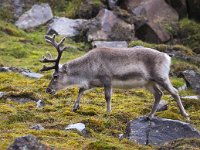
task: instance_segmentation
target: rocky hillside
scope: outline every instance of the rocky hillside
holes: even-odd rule
[[[70,149],[100,150],[143,149],[199,149],[200,145],[200,139],[196,136],[185,136],[184,130],[190,129],[190,126],[195,127],[195,135],[200,129],[200,100],[198,95],[200,95],[200,22],[200,2],[197,0],[144,0],[139,1],[133,0],[50,0],[0,0],[0,119],[0,149],[10,149],[15,150],[17,146],[22,148],[26,145],[30,149]],[[172,62],[170,76],[173,86],[179,90],[182,101],[186,110],[190,115],[191,120],[190,124],[184,123],[185,119],[180,114],[177,105],[171,96],[165,91],[163,98],[164,107],[162,104],[160,111],[156,113],[157,117],[183,121],[183,128],[178,129],[181,125],[176,120],[177,130],[184,136],[169,135],[176,137],[194,137],[167,141],[161,144],[150,141],[143,143],[138,140],[127,138],[122,138],[124,133],[128,135],[128,128],[127,124],[130,120],[137,121],[139,117],[147,115],[150,111],[153,103],[153,95],[144,89],[121,90],[117,89],[113,89],[112,106],[113,110],[110,114],[106,112],[103,91],[101,88],[94,89],[84,94],[81,101],[81,108],[76,112],[72,112],[71,110],[78,92],[76,87],[69,88],[65,91],[60,91],[54,96],[46,94],[45,90],[51,78],[51,71],[43,73],[38,71],[43,67],[39,61],[47,51],[56,56],[56,52],[51,45],[45,42],[44,37],[45,34],[57,34],[57,41],[66,36],[65,46],[70,46],[71,48],[63,54],[61,63],[69,61],[81,56],[94,47],[100,47],[104,46],[111,47],[150,47],[169,54],[172,58]],[[158,132],[152,126],[152,133]],[[192,135],[191,131],[187,131],[187,135]],[[70,130],[74,126],[79,128]],[[158,120],[162,123],[164,119]]]

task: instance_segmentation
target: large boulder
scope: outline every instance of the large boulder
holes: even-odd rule
[[[186,70],[181,73],[181,74],[185,81],[186,81],[188,87],[189,86],[193,88],[191,89],[194,89],[197,93],[198,94],[200,95],[200,74],[193,70]]]
[[[45,23],[51,19],[53,18],[52,10],[51,9],[49,5],[50,4],[44,3],[43,4],[37,5],[33,5],[31,9],[23,14],[23,15],[19,17],[20,18],[16,21],[15,25],[18,27],[22,29],[28,29],[32,28],[37,27]]]
[[[39,140],[33,135],[29,135],[25,136],[16,138],[12,145],[11,144],[7,150],[53,150],[53,148],[47,146],[39,142]]]
[[[84,25],[84,29],[82,30],[86,31],[87,40],[90,41],[130,41],[134,39],[135,38],[134,29],[134,25],[128,23],[117,17],[112,11],[105,9],[101,9],[101,10],[95,19],[91,20],[87,25]]]
[[[140,144],[146,145],[150,144],[151,145],[161,145],[167,142],[173,141],[177,139],[184,138],[200,138],[200,132],[189,124],[181,121],[168,119],[160,118],[153,118],[150,120],[146,117],[140,117],[136,119],[131,121],[127,124],[127,125],[124,137],[127,137],[129,140],[134,141]]]
[[[94,41],[93,43],[92,41],[92,46],[95,48],[108,47],[123,48],[127,48],[128,47],[128,43],[125,41]]]
[[[13,3],[12,3],[14,10],[14,17],[19,18],[20,16],[21,14],[22,16],[23,11],[23,7],[25,4],[24,5],[24,0],[13,0]]]
[[[142,25],[140,27],[136,32],[136,37],[137,37],[145,41],[155,43],[161,43],[166,42],[170,40],[170,35],[168,31],[167,33],[167,29],[178,22],[178,13],[169,5],[164,1],[166,0],[147,0],[149,1],[143,0],[124,0],[124,1],[120,3],[121,7],[127,10],[133,14],[139,17],[145,17],[148,21]]]
[[[170,5],[177,11],[179,15],[179,19],[181,19],[187,16],[187,7],[186,0],[166,0],[166,2]]]
[[[84,23],[87,20],[79,19],[71,19],[62,17],[60,18],[55,18],[53,19],[51,24],[49,26],[49,30],[48,28],[47,34],[57,34],[62,35],[68,37],[74,37],[79,35],[79,30],[78,30],[80,25]]]
[[[187,0],[188,8],[188,15],[190,19],[195,19],[196,21],[200,21],[200,1],[198,0]]]

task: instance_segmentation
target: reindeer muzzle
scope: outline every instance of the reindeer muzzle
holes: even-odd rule
[[[46,89],[46,93],[53,95],[57,94],[56,93],[56,91],[52,89],[48,88]]]

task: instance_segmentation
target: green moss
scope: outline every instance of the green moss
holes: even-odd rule
[[[176,113],[178,112],[175,113],[170,110],[168,111],[169,110],[166,111],[161,113],[159,112],[157,113],[159,117],[171,119],[177,120],[181,120],[181,118],[180,114],[177,114],[180,112]]]
[[[185,83],[184,79],[180,78],[171,78],[170,80],[172,84],[175,88],[178,88],[184,85]]]
[[[0,104],[0,114],[9,114],[16,113],[16,109],[11,106],[7,104]]]
[[[77,111],[77,113],[81,114],[82,115],[90,116],[94,116],[98,114],[98,110],[97,112],[96,108],[92,107],[94,108],[90,107],[85,107],[87,108],[83,107],[82,109]]]
[[[77,12],[79,10],[80,6],[82,3],[82,1],[80,0],[72,0],[67,2],[64,14],[65,17],[72,18],[76,18]]]
[[[180,22],[180,26],[181,42],[185,45],[193,49],[194,52],[199,53],[200,53],[200,46],[199,48],[200,42],[200,24],[195,22],[195,21],[190,20],[185,18],[186,19],[181,20]]]
[[[4,1],[4,5],[0,6],[0,20],[12,21],[13,19],[13,13],[12,9],[14,9],[10,6],[12,5],[9,5],[9,1],[8,0],[7,5]]]
[[[15,114],[11,114],[13,115],[8,116],[8,120],[7,121],[9,124],[19,122],[24,122],[32,120],[34,120],[34,116],[35,116],[32,112],[28,111],[17,111],[17,113]]]
[[[143,46],[144,47],[156,49],[162,52],[167,52],[168,50],[172,50],[184,52],[185,54],[192,55],[193,53],[191,49],[185,46],[181,45],[175,45],[159,44],[154,44],[148,43],[138,40],[137,41],[133,41],[129,43],[129,47],[139,46]]]
[[[8,23],[4,21],[0,20],[0,35],[9,34],[7,35],[16,36],[21,36],[25,35],[25,32],[19,29],[15,26],[10,23]],[[7,38],[6,40],[8,40]]]
[[[93,131],[100,132],[104,130],[105,128],[105,126],[104,126],[102,121],[94,118],[93,117],[88,119],[82,120],[82,122],[86,124],[87,127],[93,129]]]
[[[103,141],[95,141],[97,142],[93,142],[88,145],[86,149],[89,150],[117,150],[120,149],[115,146],[107,143]]]
[[[196,71],[200,71],[200,67],[199,69],[198,65],[193,64],[189,62],[184,61],[179,59],[173,59],[175,58],[172,59],[171,72],[178,75],[180,72],[186,70],[191,69]]]

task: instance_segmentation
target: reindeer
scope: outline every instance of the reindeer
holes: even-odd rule
[[[154,96],[155,100],[151,111],[148,116],[149,118],[153,117],[157,109],[159,103],[163,94],[159,87],[161,87],[170,93],[176,102],[180,110],[182,116],[186,117],[189,121],[189,116],[186,112],[183,106],[179,96],[178,92],[172,85],[169,79],[169,75],[171,59],[167,54],[158,51],[153,49],[147,48],[96,48],[91,50],[83,56],[71,61],[66,63],[59,67],[59,62],[62,54],[68,47],[62,46],[64,42],[65,38],[63,38],[58,44],[55,40],[55,35],[51,36],[45,36],[46,41],[51,44],[57,49],[58,55],[56,59],[51,58],[43,56],[43,60],[41,60],[42,63],[46,63],[53,62],[55,66],[46,66],[44,65],[41,71],[46,71],[50,70],[55,69],[51,80],[45,92],[54,95],[59,90],[64,89],[70,86],[78,86],[79,90],[78,95],[73,107],[72,111],[76,111],[80,106],[80,101],[81,97],[85,91],[97,87],[104,87],[105,98],[107,106],[107,111],[111,113],[111,104],[112,88],[118,88],[127,89],[139,87],[144,87],[151,92]]]

